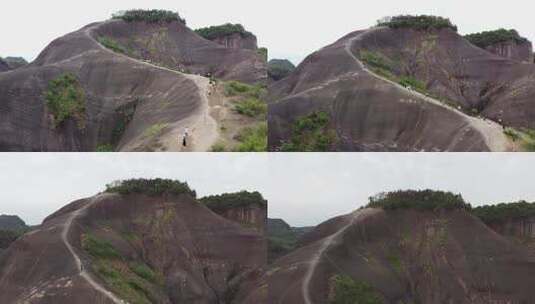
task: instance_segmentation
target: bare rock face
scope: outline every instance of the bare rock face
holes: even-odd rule
[[[214,38],[212,41],[224,46],[227,48],[238,49],[244,49],[255,50],[258,48],[256,36],[252,35],[244,36],[238,33],[234,33],[232,34]]]
[[[263,233],[265,230],[267,214],[267,209],[259,206],[249,206],[245,207],[240,207],[228,209],[221,212],[220,215],[228,219],[239,223],[247,227],[251,227]]]
[[[505,41],[507,42],[502,42],[492,45],[486,47],[485,49],[490,52],[499,56],[513,60],[532,63],[534,59],[533,52],[532,43],[528,41],[520,44],[514,41]]]
[[[324,303],[344,297],[344,292],[363,298],[352,301],[375,299],[372,303],[427,303],[432,304],[449,303],[527,303],[535,295],[528,278],[535,269],[528,251],[491,230],[478,219],[463,210],[434,212],[409,210],[384,211],[377,209],[363,209],[350,214],[332,219],[318,226],[309,236],[300,248],[274,262],[266,273],[270,303]]]
[[[212,212],[189,195],[148,196],[141,194],[120,195],[116,194],[102,194],[95,197],[76,201],[48,217],[39,229],[22,237],[11,245],[0,260],[0,291],[5,303],[118,303],[122,301],[133,303],[190,303],[199,304],[222,303],[263,303],[259,298],[249,300],[249,289],[261,275],[266,262],[265,239],[260,233],[247,229]]]

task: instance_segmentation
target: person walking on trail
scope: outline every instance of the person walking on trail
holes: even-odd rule
[[[182,145],[185,147],[187,147],[187,143],[189,134],[189,129],[187,126],[184,131],[184,132],[182,140]]]

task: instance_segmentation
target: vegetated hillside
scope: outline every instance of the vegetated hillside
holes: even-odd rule
[[[527,249],[495,233],[476,217],[470,214],[462,198],[449,193],[429,191],[416,192],[399,192],[395,195],[381,198],[379,206],[377,200],[370,202],[381,208],[367,208],[358,210],[350,214],[332,219],[320,225],[307,235],[313,235],[303,246],[274,262],[265,274],[269,287],[269,303],[276,303],[472,303],[529,303],[534,294],[529,282],[535,267]],[[404,202],[408,196],[417,200],[413,205]]]
[[[11,70],[17,69],[27,65],[29,63],[22,57],[6,57],[2,59],[8,65]]]
[[[252,228],[264,234],[267,217],[267,209],[268,203],[259,192],[254,192],[242,191],[235,193],[227,193],[219,195],[206,196],[200,199],[201,202],[214,212],[228,219],[236,222],[247,228]]]
[[[23,231],[28,229],[29,228],[26,224],[20,217],[13,215],[0,215],[0,230],[19,231]]]
[[[518,32],[513,29],[507,30],[502,28],[494,31],[487,31],[465,35],[464,37],[473,44],[494,54],[507,58],[519,61],[533,63],[533,50],[532,43],[527,38],[520,36]]]
[[[268,76],[274,81],[278,81],[286,77],[292,72],[296,69],[295,65],[288,60],[284,59],[273,59],[268,62]]]
[[[248,31],[240,24],[236,24],[226,23],[226,24],[201,28],[194,30],[197,34],[206,39],[215,42],[228,48],[256,50],[258,49],[257,38],[254,34]]]
[[[292,227],[282,219],[269,219],[268,217],[267,224],[268,250],[268,264],[280,257],[283,256],[296,248],[299,240],[302,236],[313,229],[313,227]]]
[[[64,207],[45,219],[40,229],[25,235],[10,246],[0,261],[0,291],[6,303],[152,303],[265,303],[260,295],[250,295],[250,290],[258,286],[251,286],[263,272],[266,262],[266,246],[264,236],[251,229],[247,229],[212,212],[196,200],[193,192],[186,184],[176,181],[156,179],[126,181],[109,185],[105,192],[93,197],[76,201]]]
[[[45,48],[35,61],[23,68],[3,73],[0,77],[0,119],[3,123],[0,129],[0,151],[208,151],[218,138],[220,127],[211,115],[217,105],[211,98],[215,78],[253,83],[267,79],[266,64],[256,51],[237,49],[229,49],[202,38],[187,27],[184,20],[175,13],[163,11],[132,11],[107,21],[94,23],[55,40]],[[182,147],[179,141],[186,127],[191,133],[189,147]]]
[[[270,127],[269,145],[271,150],[293,150],[364,151],[507,151],[532,148],[530,144],[519,148],[514,140],[504,134],[503,125],[528,133],[532,128],[535,115],[533,104],[535,66],[496,56],[475,46],[456,32],[456,27],[447,20],[426,16],[382,22],[376,27],[351,33],[307,57],[291,75],[269,87],[270,106],[268,120]],[[322,125],[303,130],[301,121],[318,112],[324,112],[327,118]],[[326,129],[333,133],[327,138],[319,137]]]

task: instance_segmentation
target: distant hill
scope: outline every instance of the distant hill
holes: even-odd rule
[[[268,62],[268,75],[272,80],[277,81],[278,81],[286,77],[292,72],[294,71],[296,67],[293,63],[288,60],[284,59],[273,59]]]
[[[268,248],[268,260],[273,261],[296,248],[299,240],[302,236],[313,229],[313,227],[292,227],[282,219],[268,219],[267,224]]]

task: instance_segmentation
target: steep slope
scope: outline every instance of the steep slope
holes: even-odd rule
[[[92,24],[54,41],[29,65],[23,68],[4,73],[0,77],[0,151],[93,151],[106,148],[121,151],[208,151],[218,139],[219,124],[212,116],[211,92],[213,87],[209,78],[185,73],[210,74],[219,78],[256,82],[266,77],[265,66],[254,51],[228,49],[201,38],[179,21],[162,22],[126,21],[117,19]],[[60,104],[60,109],[50,108],[49,92],[54,89],[51,82],[63,79],[67,75],[76,79],[79,93],[77,102],[82,105],[78,112],[65,114],[70,108],[70,104]],[[186,128],[190,129],[190,144],[185,148],[180,145],[180,139]],[[66,91],[70,89],[59,87]]]
[[[246,294],[242,289],[259,276],[265,264],[265,242],[263,236],[253,230],[244,228],[215,214],[200,204],[190,194],[158,195],[107,193],[74,202],[47,218],[40,229],[25,235],[11,246],[0,261],[0,289],[6,303],[241,303],[245,303]]]
[[[274,303],[326,303],[335,298],[337,289],[341,295],[344,287],[336,284],[342,278],[349,278],[353,285],[368,291],[370,298],[379,298],[381,303],[419,302],[424,303],[527,303],[534,294],[528,282],[535,268],[526,251],[493,232],[482,223],[464,211],[449,211],[437,213],[410,210],[384,211],[377,209],[365,209],[337,219],[328,230],[320,226],[325,235],[275,262],[268,274],[268,283],[270,287],[270,301]]]
[[[534,95],[529,84],[535,72],[535,66],[499,57],[474,46],[450,29],[417,30],[404,28],[396,29],[383,26],[352,33],[311,55],[288,77],[270,87],[270,106],[268,119],[270,127],[269,145],[272,150],[281,149],[285,143],[295,140],[292,133],[300,119],[315,111],[326,112],[330,118],[329,128],[337,135],[330,150],[361,151],[508,151],[519,149],[504,133],[498,122],[517,128],[531,128],[534,114],[530,96]]]

